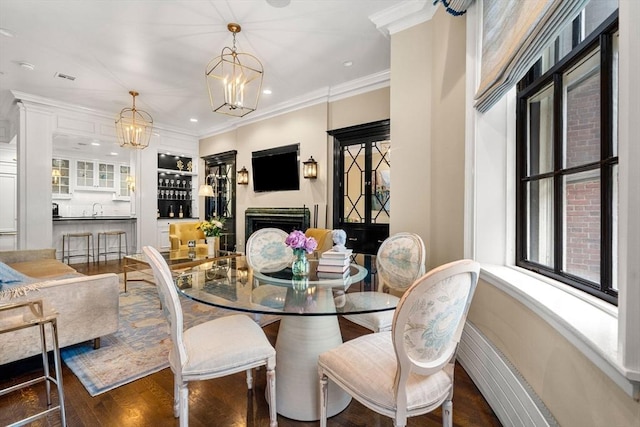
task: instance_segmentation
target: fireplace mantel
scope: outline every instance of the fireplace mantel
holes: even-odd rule
[[[282,229],[288,233],[294,230],[298,230],[305,231],[310,225],[310,211],[307,207],[301,208],[273,208],[261,207],[259,208],[247,208],[245,212],[245,243],[252,233],[262,228],[272,227]]]

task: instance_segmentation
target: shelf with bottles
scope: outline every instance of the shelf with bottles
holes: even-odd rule
[[[191,203],[179,203],[181,201],[167,200],[165,201],[159,201],[158,204],[157,214],[157,218],[168,219],[174,219],[191,218]]]

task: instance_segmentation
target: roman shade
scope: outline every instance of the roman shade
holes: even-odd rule
[[[435,0],[434,4],[441,2],[446,9],[447,12],[455,16],[463,15],[473,2],[475,0]]]
[[[482,25],[481,68],[480,82],[475,98],[475,108],[481,112],[485,112],[512,87],[520,80],[537,60],[548,45],[573,18],[582,10],[589,0],[547,0],[525,1],[503,0],[485,0],[481,3]]]

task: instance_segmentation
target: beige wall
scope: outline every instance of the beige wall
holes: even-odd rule
[[[388,118],[389,104],[389,89],[385,88],[330,103],[319,104],[243,126],[231,131],[205,138],[200,141],[200,157],[237,149],[237,168],[246,167],[250,172],[248,186],[237,186],[237,234],[238,250],[243,251],[245,238],[244,227],[244,213],[247,207],[301,207],[305,204],[311,211],[313,224],[313,206],[318,204],[318,227],[331,227],[330,207],[331,199],[332,154],[331,139],[327,134],[330,121],[340,128]],[[300,143],[300,161],[306,161],[311,155],[318,163],[318,178],[314,180],[300,179],[300,191],[293,191],[254,193],[251,169],[251,152],[296,143]]]
[[[492,285],[480,281],[470,309],[469,320],[510,360],[548,407],[560,425],[564,427],[599,427],[603,426],[618,427],[637,426],[640,419],[640,403],[633,400],[605,374],[546,322],[526,307]]]
[[[327,130],[333,130],[366,123],[389,119],[390,115],[390,91],[388,87],[387,87],[329,103],[329,113],[328,117]]]
[[[406,231],[418,233],[424,240],[427,248],[427,269],[463,257],[464,169],[464,116],[459,113],[464,110],[465,90],[465,18],[454,18],[439,8],[432,20],[393,35],[391,49],[391,123],[393,187],[391,201],[391,233]]]

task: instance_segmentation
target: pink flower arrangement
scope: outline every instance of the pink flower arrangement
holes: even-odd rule
[[[308,253],[313,253],[317,246],[317,241],[312,237],[306,237],[304,233],[298,230],[294,230],[289,234],[285,240],[285,244],[293,249],[295,253],[306,251]]]

